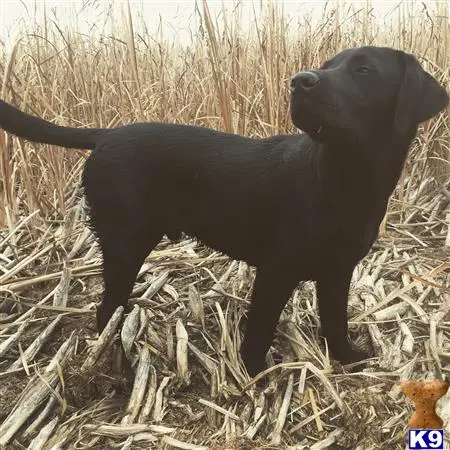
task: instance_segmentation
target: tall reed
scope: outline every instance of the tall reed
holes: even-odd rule
[[[152,33],[130,4],[124,7],[123,22],[107,10],[104,16],[114,33],[97,36],[82,34],[76,27],[62,28],[46,14],[43,22],[30,26],[10,50],[2,52],[0,59],[1,97],[30,112],[64,125],[109,127],[140,120],[197,124],[257,137],[296,132],[289,120],[287,83],[291,75],[303,68],[314,67],[343,48],[366,44],[389,45],[415,53],[430,72],[448,86],[450,61],[449,2],[438,2],[413,13],[413,3],[405,0],[382,21],[374,19],[370,0],[358,9],[354,4],[341,2],[327,5],[318,21],[313,22],[307,17],[287,17],[281,4],[276,2],[263,3],[261,9],[253,14],[249,25],[243,18],[243,3],[237,3],[233,9],[216,17],[210,11],[208,2],[204,0],[197,6],[199,28],[192,36],[192,45],[184,46],[164,34],[161,28]],[[40,209],[40,218],[58,218],[64,213],[65,198],[78,180],[86,152],[65,150],[49,146],[23,142],[3,136],[1,140],[1,219],[12,227],[20,215]],[[402,201],[407,201],[407,184],[433,172],[441,183],[449,177],[449,121],[444,114],[422,127],[400,188]]]

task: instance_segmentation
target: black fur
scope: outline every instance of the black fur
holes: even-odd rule
[[[365,354],[352,348],[347,335],[347,299],[350,281],[355,265],[366,255],[377,236],[379,224],[385,214],[388,198],[396,184],[419,123],[432,117],[448,105],[448,95],[435,79],[425,72],[413,56],[388,48],[364,47],[342,51],[316,71],[297,74],[292,81],[291,115],[293,123],[306,134],[252,139],[199,127],[156,123],[139,123],[112,129],[77,129],[61,127],[23,113],[0,101],[0,127],[25,139],[68,147],[95,149],[85,165],[83,181],[93,227],[103,251],[105,296],[97,315],[100,332],[117,306],[126,304],[140,266],[164,234],[176,238],[183,232],[236,259],[244,260],[258,269],[241,356],[252,376],[265,367],[265,354],[271,343],[280,313],[299,280],[317,280],[322,335],[327,338],[332,355],[345,364],[365,358]]]

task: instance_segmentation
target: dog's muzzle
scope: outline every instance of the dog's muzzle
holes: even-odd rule
[[[290,89],[291,93],[298,90],[307,91],[315,88],[319,83],[320,79],[317,73],[308,71],[300,72],[293,77],[292,77],[290,85]]]

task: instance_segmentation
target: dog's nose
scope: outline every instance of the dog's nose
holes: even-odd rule
[[[314,88],[319,82],[319,76],[315,72],[311,72],[305,71],[306,72],[301,72],[294,76],[291,80],[291,92],[298,88],[303,88],[301,89],[308,90]]]

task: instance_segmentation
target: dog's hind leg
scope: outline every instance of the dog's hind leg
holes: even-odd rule
[[[115,222],[114,226],[106,227],[105,231],[97,228],[100,245],[103,255],[104,298],[97,311],[97,326],[99,334],[103,330],[117,307],[121,305],[126,306],[139,270],[148,255],[161,239],[163,234],[148,230],[139,231],[129,223],[121,225]]]

